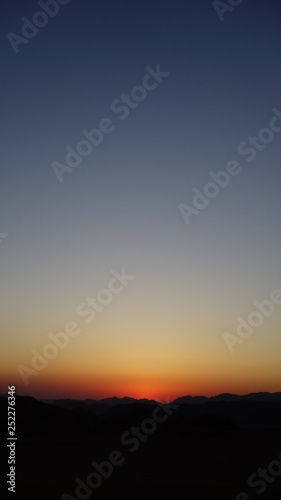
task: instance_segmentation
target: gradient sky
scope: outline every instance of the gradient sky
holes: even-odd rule
[[[6,3],[1,12],[1,82],[2,154],[0,184],[0,233],[9,234],[0,244],[1,306],[1,392],[6,392],[8,384],[16,384],[18,393],[44,397],[91,397],[124,396],[164,398],[188,394],[213,395],[222,392],[281,391],[280,334],[281,306],[231,355],[222,337],[224,332],[236,334],[237,316],[247,317],[254,308],[253,301],[268,299],[271,291],[281,287],[280,258],[281,230],[280,222],[281,194],[280,132],[250,164],[237,151],[238,144],[268,126],[275,107],[281,111],[281,86],[280,1],[246,0],[220,22],[210,0],[144,0],[140,3],[127,0],[72,0],[27,43],[20,45],[16,56],[7,36],[8,32],[21,33],[23,15],[29,19],[39,10],[37,2],[15,0]],[[187,226],[178,208],[179,203],[191,204],[195,187],[201,190],[209,179],[209,170],[222,171],[230,160],[238,160],[244,171]],[[82,332],[25,387],[17,369],[19,363],[31,367],[31,348],[41,352],[48,339],[47,334],[60,332],[68,321],[76,321]],[[83,137],[80,131],[98,127],[100,119],[111,118],[116,128],[71,174],[65,174],[60,184],[51,166],[52,161],[64,163],[67,144],[74,148]],[[88,325],[76,312],[78,305],[107,286],[113,269],[120,271],[123,267],[136,278]],[[155,69],[157,64],[170,75],[122,121],[109,109],[112,102],[142,83],[148,65]]]

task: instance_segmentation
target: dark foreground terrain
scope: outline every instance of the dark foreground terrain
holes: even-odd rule
[[[176,498],[232,500],[281,499],[281,403],[277,401],[266,401],[236,400],[227,402],[219,400],[200,403],[193,402],[162,406],[150,401],[112,400],[100,403],[95,402],[59,401],[44,403],[28,397],[16,397],[16,494],[7,492],[7,400],[3,396],[0,401],[1,435],[1,489],[5,493],[0,497],[24,500],[124,499],[172,499]],[[251,475],[252,486],[246,482]],[[263,477],[257,477],[262,470]]]

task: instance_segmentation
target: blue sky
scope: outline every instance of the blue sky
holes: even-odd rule
[[[167,352],[174,346],[172,367],[192,354],[203,364],[211,347],[222,374],[228,354],[221,340],[222,331],[234,329],[235,317],[250,310],[253,300],[265,298],[280,285],[280,134],[250,163],[237,152],[238,145],[269,125],[273,108],[281,109],[281,84],[280,3],[273,0],[243,2],[220,22],[211,1],[109,1],[71,0],[26,44],[21,44],[16,55],[7,37],[8,32],[21,33],[23,16],[29,19],[39,10],[38,2],[17,1],[9,2],[2,10],[2,38],[0,48],[3,69],[1,82],[2,152],[0,192],[0,232],[10,235],[0,245],[0,260],[3,337],[9,353],[11,371],[22,359],[28,359],[30,349],[42,343],[49,329],[58,330],[88,293],[94,293],[107,282],[112,268],[125,268],[137,278],[120,302],[121,314],[113,306],[111,320],[103,327],[114,340],[117,328],[120,346],[133,337],[136,346],[144,333],[158,344],[164,341]],[[238,160],[244,171],[187,226],[178,209],[180,203],[191,204],[193,188],[202,189],[209,180],[209,172],[223,170],[229,160]],[[116,129],[60,183],[51,166],[53,160],[64,163],[67,144],[74,148],[82,138],[81,130],[96,128],[102,118],[111,118]],[[243,359],[237,356],[229,376],[232,385],[242,364],[257,366],[261,361],[264,371],[271,364],[280,345],[274,319],[264,327],[267,333],[252,342]],[[158,66],[169,74],[123,122],[111,109],[112,102],[142,83],[148,65],[154,69]],[[98,356],[104,356],[104,365],[111,364],[102,345]],[[140,332],[136,325],[139,321],[144,326]],[[84,337],[83,349],[90,347]],[[190,372],[182,370],[187,380]]]

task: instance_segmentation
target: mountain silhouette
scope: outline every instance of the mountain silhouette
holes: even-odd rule
[[[92,463],[100,464],[108,461],[111,453],[118,449],[124,458],[124,464],[114,468],[113,473],[87,498],[91,499],[141,498],[155,496],[155,498],[174,498],[186,491],[191,499],[203,498],[235,499],[241,491],[247,492],[250,498],[255,498],[256,491],[246,484],[249,476],[280,457],[281,447],[281,403],[275,401],[281,393],[270,395],[264,393],[247,398],[228,395],[221,395],[215,398],[204,398],[204,402],[188,397],[174,409],[164,422],[153,422],[153,414],[163,418],[169,407],[150,400],[136,400],[132,398],[108,398],[104,400],[55,400],[44,402],[31,397],[16,397],[16,492],[15,498],[34,500],[61,500],[67,492],[71,500],[76,498],[76,477],[85,482],[88,475],[94,472]],[[275,500],[280,497],[281,478],[276,477],[272,483],[268,484],[263,498]],[[0,427],[2,437],[7,435],[7,401],[4,394],[0,399]],[[1,453],[2,470],[7,473],[7,455]],[[143,441],[134,437],[132,433],[136,428],[141,430]],[[103,408],[101,413],[93,411],[94,406]],[[132,451],[138,441],[137,449]]]

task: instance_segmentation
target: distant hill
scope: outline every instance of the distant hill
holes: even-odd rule
[[[240,395],[230,394],[226,393],[215,396],[209,398],[204,396],[195,396],[193,397],[189,395],[177,398],[177,399],[173,401],[177,404],[201,404],[209,402],[224,402],[243,401],[247,400],[251,401],[270,402],[274,402],[281,403],[281,392],[273,393],[263,392],[258,393],[252,393],[245,395]]]
[[[142,399],[138,400],[133,398],[127,397],[122,398],[114,397],[110,397],[99,400],[91,399],[89,398],[85,400],[64,399],[52,400],[44,400],[44,402],[50,404],[66,409],[70,409],[81,408],[89,410],[97,415],[102,414],[106,412],[111,408],[122,405],[139,404],[153,405],[157,404],[155,400]]]
[[[70,409],[85,409],[89,410],[97,415],[101,415],[107,412],[112,408],[116,406],[137,405],[135,404],[153,405],[157,404],[158,401],[146,399],[137,399],[129,397],[117,398],[119,397],[112,397],[99,400],[89,398],[84,400],[66,399],[48,400],[44,400],[44,402],[61,408]],[[175,404],[186,405],[200,405],[215,402],[231,402],[248,401],[280,403],[281,405],[281,392],[273,393],[261,392],[259,393],[252,393],[244,395],[238,395],[226,393],[211,397],[201,396],[192,396],[188,395],[179,397],[173,401]],[[4,395],[0,395],[0,397],[7,397]]]
[[[144,398],[142,399],[137,399],[125,396],[124,398],[114,397],[104,398],[99,400],[88,398],[84,400],[70,399],[45,399],[41,402],[64,409],[73,410],[84,409],[96,414],[97,415],[101,415],[107,412],[112,408],[117,406],[138,405],[156,405],[157,401]],[[194,396],[186,395],[175,399],[173,403],[181,405],[203,405],[218,402],[229,402],[249,401],[269,403],[277,403],[281,404],[281,392],[272,393],[266,392],[260,392],[258,393],[251,393],[243,395],[238,395],[229,393],[225,393],[210,397],[202,396]],[[0,394],[0,399],[4,399],[7,398],[7,394]]]
[[[215,428],[214,422],[217,422],[218,426],[237,426],[241,428],[248,428],[281,429],[281,392],[272,394],[268,393],[256,393],[245,395],[222,394],[214,397],[197,396],[193,397],[188,395],[177,399],[172,402],[180,407],[171,415],[170,420],[184,420],[184,426],[200,427],[209,421],[210,427]],[[157,405],[157,401],[145,399],[138,400],[127,397],[121,398],[113,397],[100,400],[87,399],[83,400],[77,400],[65,399],[55,400],[47,406],[57,407],[61,409],[74,411],[96,416],[102,422],[129,422],[133,420],[143,419],[151,415],[151,407]]]

